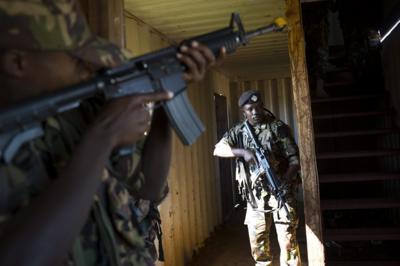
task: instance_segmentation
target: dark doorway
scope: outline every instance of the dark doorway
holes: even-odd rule
[[[224,221],[228,218],[232,211],[234,207],[234,197],[233,195],[234,191],[232,173],[231,169],[232,161],[231,159],[218,158],[219,166],[220,186],[221,196],[222,212],[222,216]],[[222,138],[223,135],[228,129],[227,101],[225,96],[217,94],[214,94],[215,107],[216,113],[217,135],[218,140]]]

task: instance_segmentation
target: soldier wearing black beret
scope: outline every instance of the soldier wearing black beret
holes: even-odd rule
[[[247,202],[247,210],[245,223],[248,227],[252,255],[257,265],[271,265],[273,259],[270,250],[269,236],[272,224],[275,225],[281,250],[280,265],[301,265],[300,254],[296,237],[296,232],[298,221],[296,199],[294,193],[298,185],[299,159],[298,148],[292,136],[290,128],[283,122],[277,119],[271,112],[264,108],[260,92],[255,90],[249,90],[242,93],[238,101],[238,105],[241,109],[247,122],[248,121],[260,143],[266,151],[267,158],[281,184],[284,191],[291,215],[290,219],[285,215],[285,211],[279,205],[277,200],[272,194],[266,183],[264,174],[254,175],[257,171],[257,165],[253,147],[248,134],[244,127],[244,121],[238,124],[225,133],[224,137],[215,145],[214,156],[236,158],[236,179],[239,185],[239,192]]]
[[[255,90],[248,90],[241,94],[241,95],[238,101],[238,105],[242,108],[245,104],[250,103],[255,103],[261,101],[261,93]]]

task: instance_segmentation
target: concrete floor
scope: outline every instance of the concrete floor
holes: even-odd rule
[[[198,253],[192,259],[188,266],[250,266],[255,264],[251,256],[250,248],[247,231],[247,227],[243,224],[245,212],[241,206],[239,209],[235,210],[228,221],[214,232],[210,238],[205,243],[204,247],[200,249]],[[306,255],[306,249],[304,227],[304,222],[300,219],[301,226],[299,227],[298,238],[300,245],[302,261],[303,261],[302,265],[308,265],[305,263]],[[275,231],[271,236],[271,248],[274,255],[273,266],[279,266],[279,247],[277,241]]]

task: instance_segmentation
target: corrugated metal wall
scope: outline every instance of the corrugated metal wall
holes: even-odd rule
[[[204,124],[207,130],[197,141],[194,145],[187,147],[183,146],[174,134],[173,141],[173,152],[169,178],[170,193],[160,206],[164,236],[163,241],[166,260],[165,265],[177,266],[185,264],[191,257],[194,251],[201,247],[204,241],[221,221],[221,207],[219,193],[219,185],[216,160],[212,155],[213,148],[216,141],[215,128],[216,128],[215,111],[213,96],[214,91],[221,94],[229,95],[229,80],[217,71],[210,71],[202,82],[191,85],[189,89],[189,96],[194,107]],[[154,30],[127,14],[126,19],[126,33],[127,47],[137,55],[167,46],[169,43],[167,39]]]
[[[285,78],[251,81],[231,81],[220,72],[214,70],[209,72],[202,82],[190,85],[189,96],[194,107],[207,129],[195,144],[189,147],[183,146],[177,137],[173,137],[173,152],[169,178],[170,193],[160,206],[162,225],[164,236],[163,241],[166,260],[164,266],[181,266],[188,262],[192,256],[193,252],[200,248],[213,230],[222,222],[221,211],[220,184],[219,180],[217,159],[212,156],[213,147],[216,142],[216,129],[215,108],[212,94],[217,93],[227,97],[229,125],[236,123],[242,117],[237,106],[238,97],[246,89],[255,88],[262,92],[266,106],[279,118],[292,127],[296,133],[290,77]],[[126,39],[127,47],[137,55],[167,46],[169,42],[167,38],[127,13],[126,18]]]

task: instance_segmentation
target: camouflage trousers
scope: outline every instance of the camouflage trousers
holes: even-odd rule
[[[288,220],[283,209],[271,212],[262,212],[254,210],[248,203],[245,223],[248,228],[249,237],[252,255],[256,262],[256,266],[272,265],[273,257],[270,248],[270,234],[272,226],[274,223],[277,234],[280,250],[280,265],[295,266],[300,266],[301,264],[299,248],[296,236],[296,231],[298,223],[298,220],[295,209],[289,206],[290,211],[292,215],[292,219]]]

